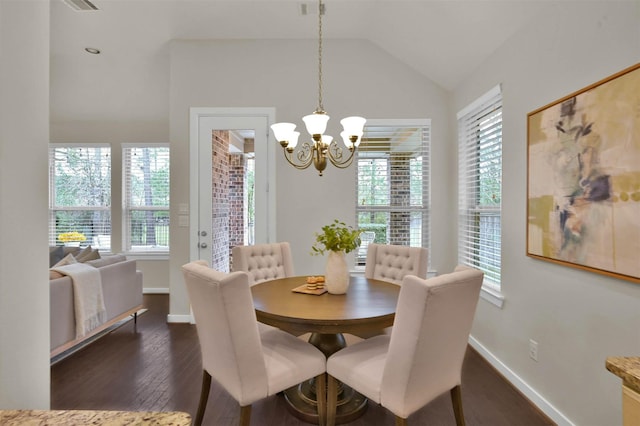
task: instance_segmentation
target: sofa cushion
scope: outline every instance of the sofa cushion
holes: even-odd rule
[[[80,251],[82,249],[78,246],[63,246],[64,255],[73,254],[75,257]]]
[[[115,254],[113,255],[105,256],[98,259],[88,261],[85,263],[98,268],[116,263],[126,261],[126,256],[119,254]]]
[[[49,262],[50,267],[51,267],[61,260],[64,256],[64,246],[51,246],[49,247],[50,251],[50,264]]]
[[[120,262],[127,261],[126,256],[120,254],[110,255],[101,258],[97,250],[93,250],[90,254],[86,256],[80,261],[70,254],[50,267],[61,266],[73,263],[85,263],[94,267],[98,268]],[[59,272],[49,269],[49,279],[52,280],[66,276]]]

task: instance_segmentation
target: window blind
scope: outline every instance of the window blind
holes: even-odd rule
[[[169,252],[169,204],[170,182],[170,152],[168,144],[123,144],[123,243],[126,251],[135,252]]]
[[[73,244],[88,245],[103,250],[110,250],[111,222],[111,154],[109,145],[49,144],[49,245]]]
[[[406,120],[373,121],[365,126],[362,141],[357,152],[357,200],[356,211],[358,228],[368,232],[376,243],[428,247],[429,241],[429,158],[430,120],[410,121]],[[358,264],[363,264],[366,259],[366,247],[361,246],[357,258]]]
[[[499,287],[501,276],[501,194],[502,172],[502,100],[500,87],[497,86],[458,114],[458,183],[459,187],[458,214],[458,252],[459,262],[482,270],[485,274],[485,279]]]

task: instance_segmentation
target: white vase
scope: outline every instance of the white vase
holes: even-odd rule
[[[328,255],[325,272],[325,286],[330,294],[345,294],[349,285],[349,272],[347,268],[347,264],[344,251],[335,252],[337,251],[330,251]]]

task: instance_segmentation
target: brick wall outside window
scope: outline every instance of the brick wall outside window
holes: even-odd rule
[[[401,154],[392,154],[390,158],[390,183],[391,205],[401,207],[410,207],[410,171],[408,167],[409,162],[407,157]],[[389,240],[389,244],[410,246],[411,214],[408,212],[390,212]]]
[[[214,269],[224,272],[229,272],[229,260],[230,256],[229,245],[229,229],[230,225],[229,221],[230,213],[229,188],[229,132],[216,130],[212,136],[212,248],[212,255],[211,264]]]
[[[228,196],[230,216],[229,219],[229,249],[235,246],[244,244],[244,201],[246,165],[245,156],[242,154],[229,154],[229,189]],[[230,262],[230,268],[233,266]]]
[[[246,160],[244,154],[229,153],[229,131],[217,130],[212,132],[212,241],[211,245],[212,255],[211,264],[214,269],[224,272],[228,272],[232,269],[231,250],[235,245],[244,245],[244,183],[246,171]]]

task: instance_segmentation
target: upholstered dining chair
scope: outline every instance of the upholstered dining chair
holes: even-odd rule
[[[389,245],[370,243],[367,250],[367,256],[365,266],[365,278],[374,279],[401,284],[405,275],[413,275],[424,279],[427,277],[428,257],[428,249],[421,247],[412,247],[396,245]]]
[[[400,285],[406,275],[413,275],[424,279],[427,277],[428,259],[428,249],[421,247],[415,247],[369,243],[367,251],[367,256],[365,266],[365,277],[369,279],[373,279],[385,281]],[[368,338],[382,333],[390,334],[393,327],[388,327],[383,330],[372,332],[366,334],[360,333],[354,335],[348,334],[344,335],[348,345],[352,344],[359,341],[363,338]]]
[[[285,332],[274,328],[259,331],[249,284],[249,275],[244,272],[223,273],[209,268],[205,261],[196,261],[183,265],[182,269],[195,320],[202,356],[203,376],[200,400],[194,425],[202,425],[212,378],[222,386],[241,406],[239,425],[250,425],[251,403],[275,394],[304,381],[315,377],[317,393],[324,395],[326,391],[325,371],[326,359],[323,353],[312,345]],[[322,397],[317,406],[320,424],[325,424],[326,402]]]
[[[251,285],[273,279],[289,277],[294,275],[293,259],[289,242],[278,242],[280,243],[260,244],[248,246],[236,246],[232,248],[232,271],[243,271],[248,273]]]
[[[335,422],[337,391],[337,380],[345,384],[391,411],[396,417],[396,425],[406,425],[406,418],[446,391],[450,391],[457,426],[464,425],[464,419],[461,396],[461,373],[463,361],[483,279],[483,272],[472,268],[458,267],[454,272],[425,280],[414,276],[405,276],[400,291],[392,335],[379,335],[348,346],[330,356],[327,361],[328,384],[327,411],[327,424],[332,426]]]

